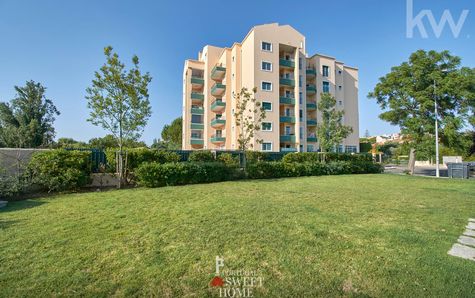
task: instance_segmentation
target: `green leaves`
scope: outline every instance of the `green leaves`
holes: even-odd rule
[[[47,146],[52,143],[55,133],[53,125],[56,116],[60,114],[51,100],[45,97],[46,88],[39,83],[32,81],[28,81],[24,87],[15,86],[16,96],[10,103],[0,103],[0,146],[12,147],[33,148]]]
[[[469,125],[475,125],[474,117],[475,101],[475,70],[460,66],[461,60],[458,56],[453,56],[447,51],[440,52],[419,50],[412,54],[407,62],[392,68],[391,72],[382,77],[368,97],[375,99],[383,110],[379,118],[395,125],[400,126],[403,133],[412,135],[414,142],[419,143],[425,143],[428,135],[433,135],[435,130],[435,120],[434,105],[436,99],[438,104],[439,120],[441,139],[446,145],[454,144],[460,136],[460,132]]]
[[[261,102],[257,101],[254,94],[258,91],[255,86],[250,93],[247,88],[243,87],[237,94],[233,94],[236,104],[235,114],[236,124],[239,128],[238,140],[239,150],[247,150],[253,147],[252,139],[257,144],[263,143],[261,138],[254,138],[256,134],[261,128],[261,122],[265,119],[266,115],[265,110],[262,106]]]
[[[125,64],[120,61],[118,54],[113,52],[113,48],[109,46],[104,49],[104,53],[106,57],[106,62],[99,70],[95,72],[92,82],[92,86],[86,89],[88,103],[88,107],[91,111],[88,121],[97,126],[99,126],[108,131],[116,138],[118,146],[122,147],[125,139],[135,139],[139,138],[151,115],[151,110],[148,91],[148,85],[151,81],[150,73],[141,74],[139,67],[139,60],[137,56],[132,57],[133,68],[126,70]]]
[[[318,123],[316,132],[322,152],[328,152],[333,151],[348,135],[352,133],[352,127],[343,125],[342,120],[345,112],[336,110],[336,99],[328,93],[321,93],[321,99],[318,104],[318,108],[322,115],[322,120]]]

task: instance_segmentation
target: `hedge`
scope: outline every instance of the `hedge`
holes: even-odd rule
[[[371,154],[361,153],[357,154],[345,153],[334,153],[330,152],[326,153],[318,152],[299,152],[297,153],[289,153],[285,155],[282,159],[283,162],[297,163],[310,162],[321,162],[344,161],[372,161],[372,158]]]
[[[90,176],[92,172],[91,165],[91,156],[89,151],[82,151],[58,149],[48,151],[38,152],[33,155],[27,166],[27,173],[31,178],[31,182],[36,185],[49,192],[54,191],[60,191],[78,189],[86,185],[90,180]]]
[[[125,155],[125,150],[127,153],[127,168],[131,171],[135,171],[142,163],[149,162],[167,163],[172,162],[180,162],[180,155],[175,152],[168,151],[164,150],[160,150],[144,148],[132,148],[130,149],[124,149],[124,157]],[[107,170],[114,173],[116,166],[116,153],[119,149],[107,149],[106,152],[107,163],[108,165]]]
[[[328,163],[312,162],[295,163],[283,162],[260,162],[248,164],[246,170],[248,179],[262,179],[288,177],[309,176],[331,175],[348,174],[379,173],[381,173],[383,169],[381,165],[366,161],[333,161]]]
[[[179,162],[161,164],[156,162],[146,162],[139,166],[135,173],[137,180],[139,186],[154,187],[191,184],[216,182],[243,178],[241,170],[236,167],[226,165],[225,163],[219,162],[193,162],[177,163]]]

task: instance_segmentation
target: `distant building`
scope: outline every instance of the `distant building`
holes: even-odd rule
[[[402,135],[399,133],[394,133],[392,134],[388,134],[376,136],[376,142],[377,144],[382,145],[388,142],[393,142],[402,143]]]

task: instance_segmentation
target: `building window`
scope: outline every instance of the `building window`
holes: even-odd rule
[[[299,75],[299,87],[302,87],[302,83],[303,79],[302,75]]]
[[[341,69],[340,71],[339,69],[338,74],[341,75],[342,73]]]
[[[192,114],[191,117],[191,122],[194,123],[202,124],[203,122],[203,116],[201,115],[196,114]]]
[[[272,111],[272,103],[270,102],[262,102],[262,106],[265,111]]]
[[[329,67],[324,65],[322,67],[322,73],[323,77],[328,77],[329,75]]]
[[[330,91],[330,86],[329,82],[323,82],[323,93],[329,93]]]
[[[270,122],[262,122],[262,131],[272,131],[272,123]]]
[[[303,104],[303,93],[301,92],[299,92],[299,104]]]
[[[266,61],[262,61],[261,68],[262,70],[267,71],[272,71],[272,63]]]
[[[357,153],[357,149],[356,146],[348,145],[350,146],[345,146],[345,152],[348,153]]]
[[[262,145],[262,151],[272,151],[272,143],[270,142],[263,142]]]
[[[338,86],[339,90],[342,90],[342,86],[340,85]]]
[[[302,62],[302,58],[299,58],[299,69],[302,69],[303,63]]]
[[[266,51],[271,52],[272,50],[272,44],[268,42],[262,42],[261,47],[262,51]]]
[[[261,89],[262,87],[262,90],[268,91],[272,91],[272,83],[270,82],[262,82]]]
[[[300,140],[303,140],[304,133],[303,132],[303,127],[300,127],[299,130],[299,136]]]
[[[340,107],[342,105],[342,101],[340,99],[339,103]]]

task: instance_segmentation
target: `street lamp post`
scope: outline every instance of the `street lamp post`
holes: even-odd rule
[[[435,160],[436,158],[436,177],[440,177],[439,160],[439,151],[438,132],[438,109],[437,104],[436,85],[436,81],[434,78],[434,97],[435,117],[435,141],[436,155]]]

